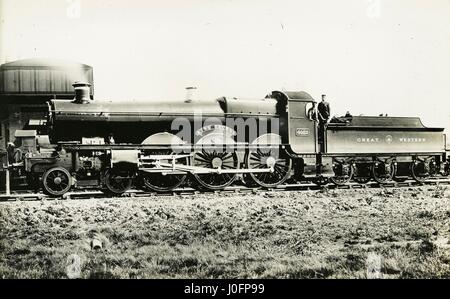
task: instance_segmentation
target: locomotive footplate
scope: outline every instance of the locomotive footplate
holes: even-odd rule
[[[208,150],[217,150],[240,151],[275,148],[285,149],[286,145],[264,144],[249,144],[245,143],[225,144],[218,144],[210,145],[206,144],[200,145],[159,145],[137,144],[110,144],[100,145],[78,144],[68,144],[59,144],[62,148],[68,152],[73,151],[96,151],[119,150],[138,150],[143,151],[150,150],[154,151],[169,150],[180,153],[185,153],[203,149]]]

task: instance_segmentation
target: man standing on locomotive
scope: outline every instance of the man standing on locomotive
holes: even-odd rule
[[[326,94],[322,95],[322,100],[318,105],[319,118],[319,122],[323,124],[327,123],[328,120],[330,116],[330,107],[328,102],[326,102]]]
[[[322,150],[325,137],[324,139],[325,133],[325,127],[327,123],[330,116],[330,106],[328,102],[326,102],[326,96],[324,93],[322,96],[322,101],[318,104],[318,108],[319,128],[319,134],[318,139],[319,137],[319,143],[323,144],[322,145]]]

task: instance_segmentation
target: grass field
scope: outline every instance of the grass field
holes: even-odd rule
[[[48,201],[0,202],[0,277],[7,278],[248,278],[450,278],[450,188],[437,186],[396,189],[339,190],[272,192],[261,191],[247,194],[214,194],[181,195],[162,197]]]

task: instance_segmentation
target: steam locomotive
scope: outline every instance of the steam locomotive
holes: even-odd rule
[[[202,189],[220,190],[238,181],[255,187],[274,188],[288,181],[345,184],[352,180],[365,183],[372,179],[381,184],[394,180],[400,181],[412,178],[420,183],[432,176],[448,173],[444,128],[426,128],[417,117],[384,117],[354,116],[331,120],[323,131],[319,133],[319,124],[311,112],[315,110],[315,100],[305,91],[294,92],[274,91],[262,99],[253,100],[222,97],[209,103],[188,100],[176,102],[156,101],[142,103],[124,102],[102,102],[89,98],[89,84],[79,82],[74,84],[75,96],[73,101],[55,99],[48,102],[47,124],[39,130],[17,130],[16,137],[18,148],[11,158],[11,167],[26,176],[29,185],[41,189],[49,195],[61,196],[73,188],[100,188],[108,193],[121,194],[134,187],[165,193],[186,184]]]

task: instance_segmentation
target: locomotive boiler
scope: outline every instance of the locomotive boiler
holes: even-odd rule
[[[274,188],[288,181],[325,183],[330,179],[333,184],[345,184],[353,179],[362,183],[372,179],[380,183],[412,177],[418,182],[442,172],[446,166],[445,139],[442,128],[427,128],[416,118],[374,117],[355,117],[332,120],[319,138],[318,121],[308,112],[315,109],[315,100],[306,92],[273,91],[264,98],[253,100],[223,97],[213,101],[193,101],[109,102],[93,100],[89,97],[89,84],[75,83],[75,99],[71,101],[52,100],[48,104],[47,121],[43,136],[32,130],[20,130],[16,136],[21,142],[22,158],[14,164],[26,173],[30,184],[42,187],[47,194],[59,196],[74,188],[100,188],[110,193],[121,194],[133,186],[160,192],[166,192],[187,184],[200,189],[220,190],[238,180],[252,186]]]

